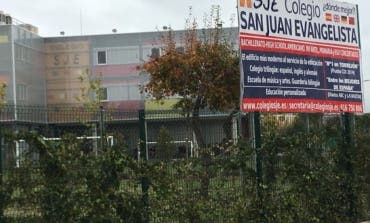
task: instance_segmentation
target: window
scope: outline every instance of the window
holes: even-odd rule
[[[26,32],[27,31],[23,30],[21,32],[21,37],[22,35],[21,39],[23,40],[21,40],[24,45],[26,42],[26,37],[27,39]]]
[[[107,64],[129,64],[138,63],[140,62],[139,58],[139,54],[140,52],[139,47],[135,46],[131,46],[127,47],[116,47],[107,49],[107,58],[108,56]]]
[[[160,55],[160,49],[158,48],[152,48],[151,51],[151,57],[154,58],[158,58]]]
[[[113,101],[123,101],[140,100],[141,98],[141,93],[139,87],[137,83],[127,83],[123,84],[115,85],[108,86],[105,90],[106,99],[102,99],[102,100]]]
[[[128,86],[126,85],[115,85],[113,86],[109,86],[107,90],[108,96],[108,100],[111,101],[122,101],[129,100],[128,91]]]
[[[27,55],[27,49],[25,47],[21,47],[21,59],[22,61],[26,61]]]
[[[25,60],[25,49],[24,47],[19,45],[15,45],[15,58],[18,60],[23,60],[21,61]]]
[[[152,58],[158,58],[162,53],[161,46],[157,45],[153,46],[153,45],[149,46],[143,46],[142,49],[142,60],[144,61],[148,61]]]
[[[18,27],[15,31],[15,35],[14,36],[16,37],[14,37],[16,41],[19,41],[21,37],[20,30]]]
[[[106,52],[107,51],[98,51],[97,54],[97,64],[105,64],[107,63]]]
[[[27,100],[28,93],[27,86],[23,84],[18,84],[17,87],[17,99],[20,100]]]
[[[184,47],[176,47],[176,51],[177,53],[184,54],[185,52],[185,51]]]
[[[136,84],[132,84],[128,86],[129,94],[129,100],[140,100],[141,98],[141,93],[138,85]]]

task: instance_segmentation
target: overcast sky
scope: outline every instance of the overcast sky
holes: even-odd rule
[[[174,29],[183,29],[185,26],[185,19],[188,18],[189,8],[191,5],[193,15],[197,18],[200,26],[202,26],[202,20],[205,14],[210,12],[211,5],[220,5],[222,17],[225,26],[237,25],[237,17],[236,0],[106,0],[102,1],[92,0],[34,0],[30,1],[24,0],[0,0],[0,9],[23,22],[32,24],[38,27],[40,35],[44,37],[57,36],[62,30],[67,35],[107,34],[112,32],[112,29],[117,29],[119,33],[153,31],[160,29],[164,26],[170,26]],[[366,0],[345,0],[347,2],[359,5],[361,37],[362,43],[362,71],[364,80],[370,80],[370,25],[368,11],[370,8],[370,1]],[[364,82],[365,94],[365,110],[370,113],[370,81]],[[235,19],[233,23],[229,20],[231,18]]]

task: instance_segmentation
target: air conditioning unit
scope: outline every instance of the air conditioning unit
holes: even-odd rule
[[[12,18],[9,14],[5,14],[5,18],[6,24],[11,25],[12,23]]]
[[[6,23],[6,19],[5,15],[3,11],[0,11],[0,25],[5,25]]]
[[[38,34],[38,28],[30,24],[22,24],[19,26],[26,30],[36,34]]]

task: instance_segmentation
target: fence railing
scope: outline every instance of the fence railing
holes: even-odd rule
[[[14,109],[9,106],[4,108],[0,114],[1,126],[1,141],[0,220],[7,222],[278,222],[358,222],[370,219],[370,116],[364,115],[355,116],[312,114],[261,114],[261,148],[254,149],[253,138],[248,138],[250,117],[246,114],[202,111],[199,121],[201,136],[196,135],[190,120],[191,116],[179,111],[125,111],[102,109],[94,111],[77,108],[37,108],[17,107],[17,117],[25,118],[15,120],[7,119]],[[38,118],[37,111],[48,116],[45,120]],[[199,146],[198,137],[203,137],[205,147]],[[352,125],[347,129],[347,120]],[[27,121],[27,116],[33,120]]]
[[[88,108],[80,106],[69,105],[61,106],[51,106],[47,107],[37,106],[5,105],[0,110],[0,122],[12,122],[16,121],[20,122],[52,124],[57,123],[70,123],[93,122],[99,121],[101,112],[103,112],[105,121],[113,122],[116,121],[121,121],[138,120],[138,110],[125,110],[109,108]],[[162,119],[182,119],[186,117],[192,116],[192,113],[186,113],[180,110],[148,110],[146,113],[146,118],[151,120]],[[209,118],[214,118],[227,116],[229,112],[224,112],[204,110],[199,113],[200,117]]]

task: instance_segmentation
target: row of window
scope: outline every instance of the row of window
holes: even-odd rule
[[[141,95],[140,90],[138,85],[114,85],[112,86],[107,86],[103,88],[100,96],[101,98],[100,99],[104,101],[120,101],[137,100],[141,100]]]
[[[139,87],[134,84],[128,84],[124,85],[120,85],[108,86],[102,88],[98,96],[101,101],[113,102],[114,101],[138,101],[142,99]],[[55,103],[64,103],[75,102],[80,95],[80,89],[54,89],[48,91],[48,101]],[[25,100],[27,95],[26,93],[27,89],[22,89],[23,86],[19,86],[17,89],[17,98],[20,100]]]
[[[43,47],[43,43],[42,38],[33,33],[38,31],[36,27],[26,25],[22,28],[17,26],[13,26],[17,28],[13,29],[13,34],[14,42],[31,48],[35,48],[40,50],[41,51]],[[34,32],[31,31],[29,30],[33,30],[33,31]]]
[[[32,33],[21,28],[17,27],[18,28],[14,29],[13,36],[14,36],[14,40],[18,42],[26,43],[26,41],[31,40],[36,37],[32,34]]]
[[[135,46],[132,47],[99,48],[94,50],[94,57],[95,65],[101,65],[126,64],[139,63],[141,57],[146,61],[151,57],[159,57],[162,53],[162,49],[158,47],[142,47],[142,57],[140,54],[140,48]],[[142,96],[138,84],[129,84],[128,83],[124,84],[107,86],[103,89],[101,96],[101,100],[106,101],[118,101],[141,100]],[[23,61],[28,61],[33,60],[36,55],[34,51],[25,47],[19,45],[15,45],[15,55],[16,59]],[[20,84],[17,87],[17,100],[27,100],[28,96],[28,89],[26,85]],[[184,52],[184,47],[179,47],[176,49],[180,52]]]
[[[119,64],[127,64],[140,63],[140,47],[116,47],[114,48],[99,48],[94,50],[95,65],[105,65],[110,64],[108,65]],[[154,57],[159,57],[162,53],[162,49],[158,47],[142,47],[142,60],[145,61],[149,60],[149,58]],[[177,47],[176,50],[181,53],[185,52],[184,51],[184,47]]]
[[[109,48],[95,49],[94,52],[95,61],[95,65],[103,65],[107,64],[111,65],[118,64],[126,64],[139,63],[140,59],[139,52],[139,47],[115,47],[113,48]]]
[[[139,47],[116,47],[118,48],[95,49],[94,55],[95,59],[95,65],[104,65],[127,64],[131,64],[140,63]],[[36,53],[32,50],[23,46],[15,45],[15,58],[22,61],[29,62],[35,59]],[[162,50],[156,46],[152,48],[143,48],[143,61],[147,61],[151,57],[158,57],[162,54]],[[184,47],[179,47],[176,49],[180,52],[184,52]],[[55,60],[60,59],[56,58],[60,55],[56,55]]]
[[[28,63],[41,65],[42,62],[40,53],[30,48],[15,44],[14,47],[15,55],[15,59],[19,61],[22,61]]]

